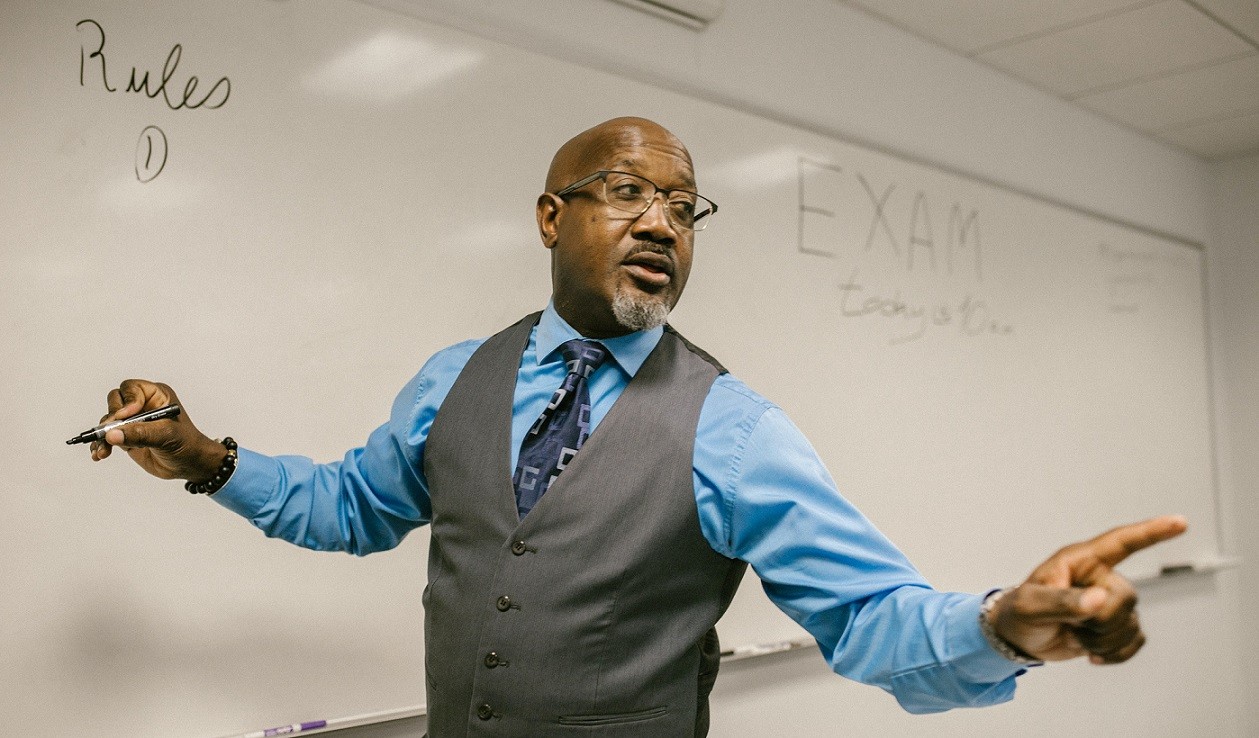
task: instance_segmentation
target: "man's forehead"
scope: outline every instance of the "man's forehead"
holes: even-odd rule
[[[684,150],[680,152],[665,152],[646,147],[637,147],[615,152],[602,163],[598,168],[630,172],[659,180],[657,184],[693,188],[696,182],[692,165]]]

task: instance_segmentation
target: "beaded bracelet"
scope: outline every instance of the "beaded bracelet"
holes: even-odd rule
[[[193,494],[201,494],[212,495],[224,486],[232,475],[236,467],[238,444],[230,437],[226,437],[220,442],[226,447],[227,453],[214,476],[207,481],[197,482],[187,481],[184,486],[187,491]]]

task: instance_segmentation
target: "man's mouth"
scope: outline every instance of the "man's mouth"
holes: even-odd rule
[[[628,257],[623,261],[623,265],[634,279],[646,285],[657,287],[662,287],[667,285],[671,282],[673,273],[673,264],[671,259],[662,253],[651,251],[641,251]]]

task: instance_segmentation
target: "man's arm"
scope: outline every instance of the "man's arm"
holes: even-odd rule
[[[431,512],[422,467],[423,450],[429,426],[446,392],[478,342],[467,342],[438,353],[397,396],[388,422],[375,430],[363,447],[351,450],[339,463],[319,464],[300,456],[268,457],[241,447],[235,473],[212,499],[246,518],[268,535],[316,550],[342,550],[360,555],[395,547],[409,530],[428,522]],[[214,475],[226,449],[198,431],[185,411],[177,420],[134,424],[110,433],[105,442],[92,447],[93,460],[108,458],[114,445],[124,449],[141,467],[160,478],[202,480]],[[151,408],[179,401],[167,385],[130,379],[109,393],[106,421],[125,418]]]
[[[1002,656],[990,646],[979,625],[981,595],[934,592],[906,559],[852,504],[842,497],[815,451],[782,411],[729,377],[720,379],[704,408],[696,451],[696,486],[703,530],[716,551],[750,562],[772,601],[812,633],[835,672],[889,690],[908,711],[923,712],[997,703],[1012,698],[1015,678],[1026,666]],[[1051,582],[1045,572],[1075,568],[1091,572],[1090,585],[1104,580],[1113,592],[1099,609],[1053,614],[1044,611],[1052,596],[1026,585],[1003,596],[992,611],[996,632],[1018,650],[1041,659],[1057,657],[1030,641],[1063,628],[1093,627],[1099,634],[1091,643],[1113,649],[1120,640],[1130,644],[1140,630],[1117,624],[1132,607],[1117,578],[1105,577],[1089,554],[1097,545],[1070,546],[1037,570],[1038,586],[1062,586],[1062,574]],[[1119,543],[1106,537],[1100,560],[1113,561],[1115,551],[1132,544],[1124,533]],[[1095,593],[1084,599],[1084,605],[1094,607]]]
[[[695,457],[697,501],[706,538],[719,553],[747,561],[756,572],[768,597],[813,636],[834,672],[888,691],[910,713],[936,712],[954,707],[995,704],[1012,698],[1015,677],[1024,667],[1001,656],[989,646],[978,626],[981,596],[935,592],[904,555],[841,494],[814,449],[780,409],[728,376],[716,383],[702,412]]]

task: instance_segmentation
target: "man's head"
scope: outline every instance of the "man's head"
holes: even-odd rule
[[[561,197],[555,193],[603,169],[639,175],[663,190],[696,190],[691,155],[677,138],[654,122],[639,118],[616,118],[576,135],[557,151],[547,175],[546,190],[537,201],[537,219],[543,243],[551,251],[554,300],[558,313],[583,335],[600,339],[661,325],[681,295],[689,275],[694,231],[673,224],[662,197],[655,198],[640,216],[607,205],[603,180],[597,179]]]

